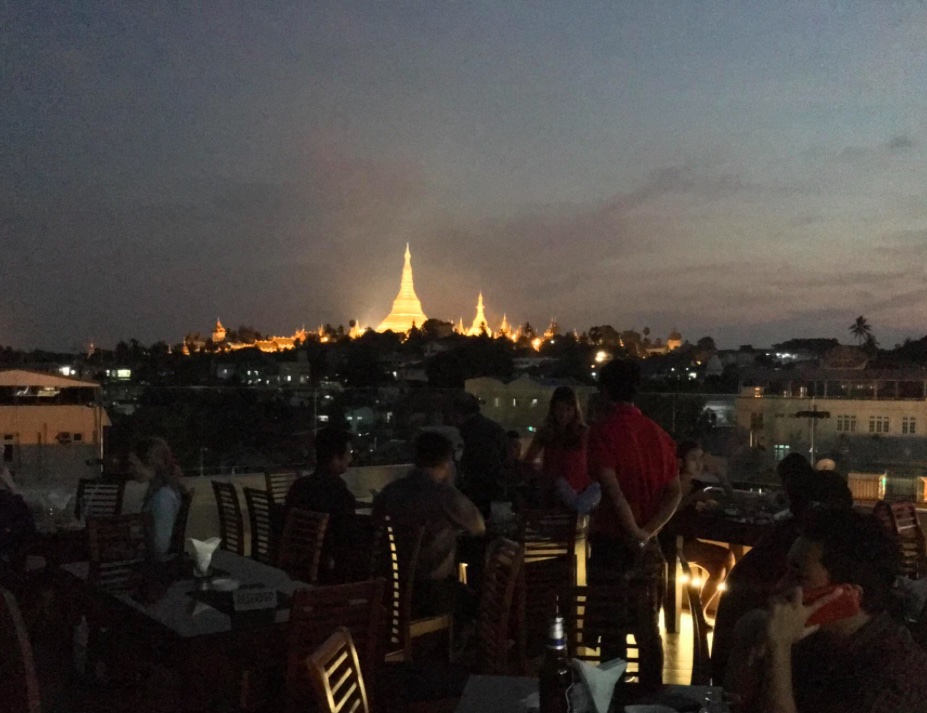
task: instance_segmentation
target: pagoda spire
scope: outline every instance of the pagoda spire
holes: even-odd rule
[[[484,305],[482,292],[480,290],[478,297],[477,309],[475,318],[470,328],[467,332],[468,336],[479,336],[484,329],[491,337],[491,331],[489,328],[484,311]]]
[[[402,333],[407,332],[413,325],[421,327],[428,318],[424,313],[414,289],[410,247],[407,243],[404,255],[404,264],[399,292],[393,303],[392,309],[389,315],[381,322],[376,331],[381,332],[389,330]]]

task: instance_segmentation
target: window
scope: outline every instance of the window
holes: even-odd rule
[[[916,434],[916,417],[911,416],[907,416],[902,418],[902,434],[912,435]]]
[[[774,444],[774,456],[776,461],[780,461],[789,455],[790,450],[790,446],[787,444]]]
[[[500,398],[498,397],[494,397],[493,402],[493,406],[497,408],[500,407]]]
[[[889,433],[890,429],[890,419],[886,416],[870,416],[869,421],[869,433],[881,434],[882,433]]]
[[[513,398],[512,401],[512,405],[513,407],[517,407],[518,405],[518,400],[515,398]]]
[[[751,424],[750,426],[751,430],[762,430],[764,423],[763,412],[751,412]]]
[[[856,415],[837,415],[837,431],[840,432],[851,433],[856,431],[857,418]]]
[[[73,433],[72,436],[72,440],[75,442],[82,442],[83,440],[83,434],[81,433]]]
[[[539,402],[540,401],[536,398],[532,398],[530,405],[531,408],[534,408],[538,406]]]

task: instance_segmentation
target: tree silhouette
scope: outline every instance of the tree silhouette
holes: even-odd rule
[[[849,329],[850,333],[857,339],[858,344],[862,344],[873,339],[872,328],[865,316],[859,315]]]

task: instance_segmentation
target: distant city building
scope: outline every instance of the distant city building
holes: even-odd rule
[[[588,410],[589,397],[597,391],[596,387],[580,384],[571,379],[540,379],[524,376],[507,383],[490,377],[470,379],[465,382],[465,390],[479,399],[482,413],[507,429],[517,430],[524,435],[541,425],[547,414],[550,399],[557,386],[568,385],[575,389],[584,410]]]
[[[422,309],[420,301],[416,294],[414,288],[410,249],[407,243],[404,259],[404,264],[399,292],[393,303],[392,309],[388,316],[381,322],[375,331],[382,332],[389,330],[399,333],[405,333],[414,325],[420,328],[427,319]]]
[[[750,446],[762,453],[770,466],[794,451],[810,457],[813,449],[815,458],[828,457],[835,460],[838,470],[888,470],[901,475],[927,475],[927,371],[916,369],[883,370],[858,368],[856,362],[843,353],[842,360],[853,365],[835,369],[797,367],[790,370],[755,370],[744,374],[736,401],[736,421],[749,435]]]
[[[3,463],[15,472],[20,482],[28,487],[38,484],[76,485],[78,478],[99,475],[100,469],[94,462],[102,455],[104,429],[112,424],[102,404],[101,387],[98,383],[25,370],[0,370],[0,441]]]

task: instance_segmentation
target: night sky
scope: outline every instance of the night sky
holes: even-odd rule
[[[490,317],[545,326],[552,316],[564,327],[650,327],[656,337],[676,326],[691,341],[710,333],[724,346],[762,345],[795,336],[835,336],[850,342],[847,326],[865,314],[883,346],[927,333],[927,6],[917,0],[713,2],[709,0],[385,2],[37,2],[6,0],[0,7],[0,345],[65,348],[126,338],[179,342],[188,331],[208,332],[218,315],[230,329],[244,323],[280,335],[324,322],[378,324],[397,292],[405,243],[411,243],[417,291],[428,316],[471,321],[480,288]]]

